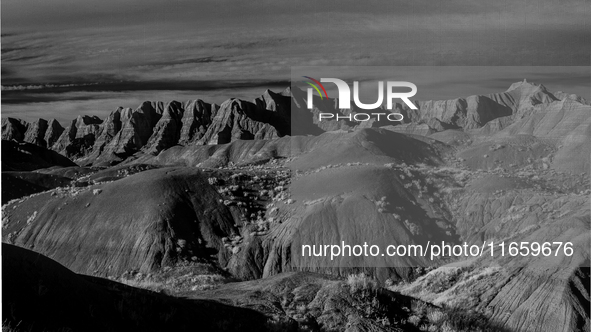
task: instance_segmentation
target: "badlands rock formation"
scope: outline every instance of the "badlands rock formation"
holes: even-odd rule
[[[136,109],[118,108],[103,120],[87,116],[77,118],[63,131],[55,119],[48,122],[42,119],[31,123],[12,118],[2,119],[2,137],[6,140],[24,141],[52,149],[82,165],[109,165],[118,163],[134,155],[155,155],[174,146],[225,144],[239,140],[266,140],[289,135],[317,135],[325,131],[358,129],[385,126],[395,131],[426,136],[455,129],[470,133],[476,137],[485,136],[505,137],[526,134],[541,138],[554,140],[553,145],[566,149],[557,149],[554,165],[560,169],[576,171],[584,170],[589,164],[579,158],[568,160],[572,150],[578,148],[587,149],[584,143],[589,136],[590,106],[587,101],[577,96],[559,92],[554,95],[543,86],[523,81],[511,85],[506,92],[441,101],[416,101],[418,110],[411,110],[405,105],[396,104],[395,110],[405,116],[405,120],[397,125],[383,119],[357,122],[346,119],[318,121],[318,113],[323,112],[342,116],[357,113],[360,109],[340,110],[336,99],[316,100],[314,110],[307,110],[304,91],[289,88],[279,94],[266,90],[262,96],[251,102],[231,98],[219,106],[199,100],[183,102],[144,102]]]
[[[162,103],[146,101],[136,109],[117,109],[105,119],[78,117],[56,138],[60,127],[51,121],[30,123],[14,119],[3,119],[3,181],[15,185],[27,184],[23,190],[10,189],[11,201],[3,206],[3,241],[43,254],[76,273],[91,275],[94,281],[120,290],[126,287],[106,278],[196,301],[217,301],[205,310],[228,309],[252,310],[255,326],[282,330],[347,331],[476,331],[576,332],[590,330],[590,259],[589,176],[591,107],[584,99],[565,93],[552,93],[541,85],[518,81],[505,92],[440,101],[417,101],[418,112],[397,105],[395,109],[406,116],[403,124],[387,122],[317,121],[318,111],[346,115],[353,111],[339,110],[335,99],[320,101],[312,111],[304,107],[303,91],[288,89],[278,94],[267,91],[253,102],[231,99],[218,106],[199,101]],[[572,242],[573,255],[510,257],[442,257],[430,260],[424,256],[372,257],[302,257],[302,244],[367,243],[381,246],[437,243],[444,240],[449,243],[552,242]],[[31,318],[16,314],[8,323],[29,322]],[[237,315],[227,326],[241,326],[244,316]],[[175,301],[181,313],[185,304]],[[10,301],[22,305],[14,295]],[[51,149],[42,148],[43,139]]]
[[[4,214],[4,239],[9,242],[44,253],[78,273],[104,275],[119,275],[126,271],[135,269],[146,272],[186,260],[215,256],[224,266],[229,257],[229,252],[225,248],[221,238],[236,236],[238,232],[230,210],[219,201],[220,196],[200,172],[189,169],[160,169],[141,173],[118,181],[80,188],[55,189],[35,196],[27,204],[27,209],[15,209]]]

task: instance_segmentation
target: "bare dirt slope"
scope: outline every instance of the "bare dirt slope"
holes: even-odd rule
[[[197,169],[164,168],[140,173],[117,181],[80,188],[60,188],[23,199],[4,207],[3,240],[27,248],[31,248],[52,258],[79,273],[110,275],[118,275],[127,270],[137,269],[144,271],[186,260],[205,259],[213,257],[222,262],[229,258],[221,239],[238,233],[230,210],[219,201],[220,196],[207,180],[207,176]]]

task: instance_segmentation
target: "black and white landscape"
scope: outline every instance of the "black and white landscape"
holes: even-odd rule
[[[479,331],[574,332],[591,330],[591,211],[590,200],[591,134],[589,1],[536,1],[517,4],[456,1],[441,6],[426,2],[269,2],[239,3],[235,1],[72,3],[60,0],[41,2],[2,2],[2,331]],[[389,78],[375,66],[399,66],[398,75],[417,84],[416,111],[399,102],[391,111],[404,115],[404,121],[350,121],[343,118],[362,111],[339,109],[334,90],[324,99],[315,96],[313,109],[306,108],[306,90],[289,75],[292,66],[367,66],[342,79],[370,82]],[[420,245],[444,241],[453,244],[572,242],[572,254],[458,257],[329,258],[301,256],[302,245],[341,243]],[[318,113],[340,115],[341,119],[318,120]]]

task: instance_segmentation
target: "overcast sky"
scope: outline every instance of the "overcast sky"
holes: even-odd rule
[[[347,0],[251,1],[226,0],[206,1],[107,0],[99,1],[67,0],[2,0],[2,116],[35,117],[70,119],[79,114],[95,114],[103,116],[118,106],[135,107],[143,100],[182,100],[200,98],[218,103],[230,97],[254,98],[268,88],[278,90],[288,86],[291,66],[314,65],[425,66],[457,65],[472,66],[589,66],[591,59],[591,0],[476,1],[472,0],[352,1]],[[590,96],[562,75],[555,76],[563,83],[540,81],[546,86]],[[577,77],[580,86],[581,77],[590,77],[583,67]]]

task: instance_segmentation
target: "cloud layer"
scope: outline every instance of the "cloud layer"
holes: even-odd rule
[[[96,100],[96,87],[115,92],[128,91],[132,100],[134,91],[152,91],[153,99],[162,99],[160,91],[184,91],[186,86],[195,86],[195,92],[207,86],[222,88],[219,83],[240,82],[248,87],[264,82],[281,82],[289,80],[291,66],[318,65],[424,66],[473,65],[485,66],[510,65],[528,66],[533,65],[589,65],[591,52],[590,1],[566,1],[543,0],[522,2],[454,0],[442,2],[419,0],[406,2],[392,1],[258,1],[246,2],[234,0],[210,1],[85,1],[53,0],[47,1],[7,0],[2,2],[2,76],[4,112],[13,110],[16,101],[47,102],[48,93],[71,91],[89,91],[89,99]],[[26,90],[20,96],[15,90]]]

